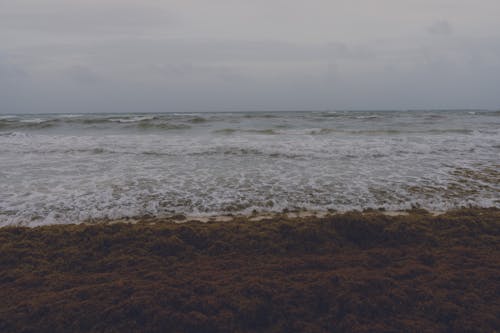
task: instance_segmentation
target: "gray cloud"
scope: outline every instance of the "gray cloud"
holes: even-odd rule
[[[167,26],[173,23],[173,18],[164,7],[150,2],[114,1],[107,0],[99,2],[91,0],[87,1],[73,1],[69,3],[57,0],[37,1],[26,1],[20,0],[20,4],[3,4],[4,9],[0,13],[0,27],[14,31],[34,31],[61,35],[72,33],[92,34],[98,32],[103,33],[131,33],[138,28],[144,29],[159,26]]]
[[[500,2],[484,0],[480,8],[465,0],[413,0],[403,4],[395,0],[341,2],[321,0],[310,2],[292,0],[286,3],[280,0],[254,2],[218,0],[206,4],[191,0],[162,2],[150,0],[140,2],[129,0],[48,1],[21,0],[14,2],[0,0],[0,67],[0,112],[173,111],[276,109],[357,109],[461,107],[496,108],[500,105],[499,80],[494,73],[500,72],[500,27],[494,12],[500,10]],[[435,22],[434,17],[447,17]]]
[[[430,34],[437,35],[448,35],[452,34],[453,30],[451,25],[448,21],[444,20],[440,20],[436,21],[431,25],[427,29]]]
[[[25,78],[27,75],[26,71],[20,66],[12,62],[7,56],[3,55],[0,52],[0,81],[10,79],[16,79]]]
[[[1,63],[0,61],[0,80],[14,79],[25,78],[27,74],[26,73],[23,69],[17,66],[7,63]]]
[[[67,69],[66,72],[69,77],[76,82],[80,84],[89,85],[94,85],[100,81],[100,77],[91,69],[85,66],[79,65],[74,65]]]

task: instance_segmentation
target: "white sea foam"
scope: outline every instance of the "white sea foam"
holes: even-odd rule
[[[57,115],[57,117],[62,118],[75,118],[84,117],[84,115],[82,114],[60,114],[62,115]]]
[[[30,118],[26,119],[21,119],[20,122],[24,123],[37,124],[41,124],[41,123],[49,121],[51,119],[34,118]]]
[[[154,116],[134,116],[136,117],[124,118],[112,118],[108,120],[112,122],[124,123],[128,123],[139,122],[147,120],[153,120],[154,118]]]

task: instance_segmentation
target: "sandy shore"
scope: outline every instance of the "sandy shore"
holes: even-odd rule
[[[153,224],[160,223],[179,223],[200,222],[204,223],[215,222],[223,222],[246,221],[254,222],[266,220],[285,219],[321,218],[329,218],[347,213],[354,213],[352,212],[324,211],[300,210],[302,211],[276,212],[266,212],[247,214],[207,215],[186,215],[180,214],[162,217],[137,217],[108,220],[104,220],[86,221],[85,224],[98,224],[102,223],[107,224],[126,223],[130,224],[145,223]],[[380,214],[386,216],[407,216],[415,212],[415,210],[400,210],[396,211],[380,210],[366,210],[358,213],[368,216],[375,214]],[[438,216],[446,213],[446,211],[427,211],[427,213],[433,216]]]
[[[229,217],[196,222],[187,217],[164,219],[148,217],[128,223],[111,223],[48,226],[35,228],[7,227],[0,230],[0,332],[122,332],[401,332],[494,332],[500,329],[500,281],[500,209],[462,209],[437,215],[419,210],[400,213],[373,211],[323,215],[299,213]]]

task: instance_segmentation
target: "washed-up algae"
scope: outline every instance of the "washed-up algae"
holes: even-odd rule
[[[189,222],[180,224],[159,220],[133,224],[62,225],[33,228],[8,227],[0,229],[0,332],[337,332],[494,332],[500,330],[500,209],[463,209],[436,216],[417,210],[406,216],[387,216],[377,212],[340,214],[322,218],[306,217],[293,219],[277,217],[259,221],[238,218],[230,222]]]

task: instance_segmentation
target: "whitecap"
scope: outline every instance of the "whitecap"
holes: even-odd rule
[[[40,124],[51,120],[49,119],[35,118],[31,118],[29,119],[24,119],[20,120],[20,122],[25,123],[36,124]]]
[[[139,122],[143,121],[152,120],[156,118],[153,116],[135,116],[137,117],[125,118],[112,118],[108,120],[112,122],[127,123]]]

